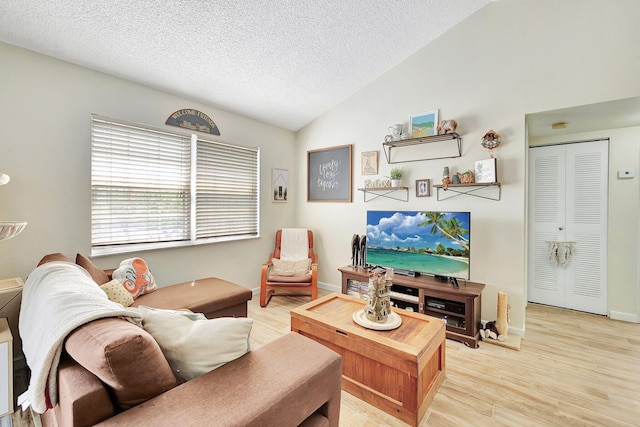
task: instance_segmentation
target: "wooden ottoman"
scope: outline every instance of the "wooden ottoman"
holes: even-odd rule
[[[313,339],[342,355],[342,389],[411,425],[417,426],[424,415],[445,377],[445,324],[441,319],[403,310],[394,310],[402,319],[402,325],[395,330],[381,331],[364,328],[353,321],[352,314],[364,307],[364,301],[359,298],[333,293],[303,305],[291,311],[291,330]]]
[[[151,293],[142,295],[137,298],[132,306],[136,307],[142,305],[164,309],[188,309],[194,312],[204,313],[207,318],[228,317],[247,317],[247,303],[252,297],[252,291],[240,285],[218,278],[206,278],[162,287]]]

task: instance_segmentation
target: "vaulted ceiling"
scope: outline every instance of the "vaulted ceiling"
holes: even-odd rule
[[[195,100],[295,131],[312,121],[490,2],[491,0],[293,0],[280,1],[260,0],[119,0],[100,1],[85,0],[5,0],[0,3],[0,41],[15,45]]]

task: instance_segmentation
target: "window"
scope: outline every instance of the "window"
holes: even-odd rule
[[[91,237],[92,255],[98,255],[241,239],[258,236],[259,164],[259,149],[221,143],[153,128],[92,115]]]

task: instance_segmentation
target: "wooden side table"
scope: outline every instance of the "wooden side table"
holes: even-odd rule
[[[12,342],[13,338],[6,318],[0,318],[0,418],[6,415],[13,413],[13,369]]]
[[[0,318],[6,318],[13,338],[13,353],[15,357],[21,357],[22,353],[21,342],[18,331],[19,315],[22,298],[22,293],[24,286],[24,281],[19,277],[14,278],[0,279]]]
[[[0,279],[0,418],[5,415],[13,413],[14,401],[14,363],[13,356],[22,355],[21,342],[19,338],[18,328],[19,314],[21,302],[21,293],[25,284],[21,278],[17,277],[16,278]]]

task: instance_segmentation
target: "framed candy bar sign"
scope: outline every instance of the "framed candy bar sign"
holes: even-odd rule
[[[307,151],[308,168],[307,171],[307,201],[312,202],[352,202],[352,145],[344,145],[329,148]]]

